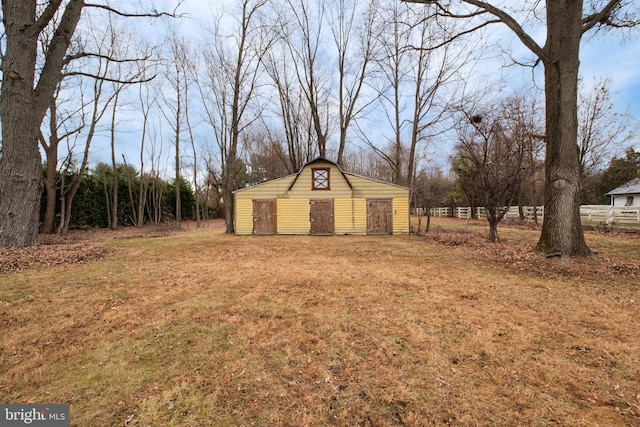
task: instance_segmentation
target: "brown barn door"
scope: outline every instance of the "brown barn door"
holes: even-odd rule
[[[385,199],[371,199],[367,201],[367,234],[372,235],[385,235],[392,234],[392,205],[391,200]]]
[[[334,229],[333,199],[324,199],[322,200],[310,200],[310,235],[333,235]]]
[[[277,207],[275,199],[271,199],[267,200],[253,200],[253,235],[271,235],[277,233]]]

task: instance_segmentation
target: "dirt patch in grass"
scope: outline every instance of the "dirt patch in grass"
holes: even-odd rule
[[[91,263],[37,268],[0,276],[0,401],[8,403],[46,402],[71,404],[71,425],[184,426],[443,426],[554,426],[631,426],[640,424],[640,329],[638,321],[638,282],[627,272],[603,275],[571,272],[599,268],[599,259],[562,263],[547,260],[529,249],[535,244],[535,234],[504,234],[505,247],[517,242],[513,250],[485,245],[481,236],[438,237],[422,236],[378,237],[337,236],[322,238],[306,236],[230,237],[218,226],[165,236],[111,240],[103,243],[116,251]],[[447,223],[437,225],[446,233]]]

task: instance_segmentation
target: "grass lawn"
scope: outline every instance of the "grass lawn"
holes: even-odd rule
[[[538,239],[538,230],[500,227],[503,244],[491,246],[483,241],[484,223],[435,219],[427,236],[360,237],[354,236],[313,237],[305,236],[239,237],[225,235],[219,223],[210,223],[207,228],[158,237],[107,240],[113,252],[94,262],[39,267],[0,275],[0,403],[70,403],[71,426],[640,426],[640,238],[618,234],[587,234],[588,244],[600,254],[596,259],[556,262],[530,250]]]

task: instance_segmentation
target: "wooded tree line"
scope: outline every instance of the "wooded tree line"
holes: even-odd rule
[[[67,183],[74,179],[74,174],[66,170],[65,175],[58,173],[56,178],[59,183],[57,187],[55,212],[59,212],[54,223],[56,232],[63,234],[69,229],[94,227],[137,226],[147,223],[157,224],[161,222],[172,221],[177,217],[175,209],[176,192],[174,183],[166,181],[160,177],[147,175],[141,176],[133,167],[117,164],[117,192],[123,196],[118,198],[116,209],[112,209],[114,186],[113,168],[101,162],[92,170],[84,174],[77,190],[71,210],[67,212],[63,206],[65,200],[63,196]],[[189,183],[182,179],[180,181],[181,213],[183,218],[195,219],[196,205],[194,192]],[[220,217],[219,213],[214,206],[205,207],[202,203],[198,208],[202,218]],[[42,197],[40,216],[42,227],[45,227],[47,193],[44,191]],[[142,196],[139,192],[140,188],[144,188]]]
[[[550,173],[563,176],[554,188],[571,190],[561,196],[574,199],[579,183],[556,167],[568,158],[566,135],[559,140],[548,128],[560,115],[578,113],[553,110],[548,93],[545,99],[546,118],[537,113],[535,135],[523,122],[533,123],[533,107],[522,101],[521,124],[508,130],[508,120],[492,112],[509,110],[493,100],[484,87],[473,84],[474,70],[488,46],[481,30],[492,23],[504,23],[549,70],[557,58],[566,59],[578,51],[559,51],[554,38],[540,48],[516,21],[537,14],[544,5],[529,1],[513,10],[504,10],[480,1],[436,2],[418,6],[391,0],[240,0],[227,2],[212,19],[196,30],[181,28],[180,2],[165,2],[165,11],[133,9],[130,3],[88,3],[78,0],[44,2],[11,0],[3,1],[2,88],[0,104],[3,137],[0,164],[0,245],[21,246],[37,243],[39,201],[43,185],[47,193],[42,231],[64,230],[76,196],[87,172],[97,161],[108,162],[112,190],[104,200],[110,227],[115,227],[123,201],[130,200],[130,220],[139,225],[145,220],[147,197],[153,181],[141,177],[152,176],[168,182],[189,182],[197,207],[215,199],[224,212],[228,232],[233,232],[233,191],[241,186],[292,173],[316,156],[329,157],[346,170],[417,188],[429,171],[430,148],[452,139],[456,145],[455,154],[467,168],[478,143],[494,155],[508,155],[510,134],[529,134],[528,148],[518,147],[522,162],[533,168],[535,154],[547,153],[544,177],[548,205]],[[623,1],[612,0],[608,4],[569,10],[547,6],[547,17],[538,23],[551,29],[567,27],[558,14],[581,21],[577,44],[583,32],[613,24],[630,27],[636,24]],[[602,124],[585,127],[580,133],[582,176],[601,166],[594,141],[606,139]],[[545,248],[571,253],[583,253],[580,238],[546,243]],[[491,167],[488,155],[481,172],[496,181],[506,173]],[[182,185],[175,186],[175,220],[182,218]],[[128,31],[132,22],[147,25],[152,20],[153,31]],[[551,222],[574,216],[563,207],[556,216],[551,206]],[[623,122],[615,141],[624,140]],[[524,179],[516,184],[524,195]],[[609,95],[605,84],[601,99]],[[527,98],[538,98],[533,89]],[[46,154],[42,163],[39,149]]]

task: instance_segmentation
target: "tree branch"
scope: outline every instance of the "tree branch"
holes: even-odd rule
[[[465,3],[476,7],[482,10],[471,14],[471,16],[477,16],[484,12],[488,13],[496,17],[501,22],[514,32],[514,33],[528,49],[542,60],[546,61],[546,54],[544,50],[522,27],[508,12],[484,1],[478,0],[460,0]],[[442,12],[438,12],[441,16],[453,18],[463,17],[465,15],[456,15],[442,5],[440,1],[436,0],[403,0],[403,1],[412,3],[433,4]],[[621,1],[619,0],[611,0],[614,1]],[[476,28],[481,28],[481,25]]]
[[[124,80],[106,77],[88,73],[77,71],[66,73],[62,76],[66,77],[69,76],[80,76],[89,77],[98,80],[115,83],[126,84],[135,84],[146,83],[152,81],[157,75],[151,76],[153,77],[138,80],[134,79],[128,80]]]
[[[422,47],[417,47],[410,43],[406,45],[408,49],[416,50],[421,51],[431,51],[439,49],[446,45],[463,36],[471,33],[491,24],[503,22],[500,19],[486,21],[472,28],[458,33],[451,37],[436,45],[430,46],[426,48]]]
[[[615,27],[613,28],[633,27],[639,24],[639,22],[631,20],[626,23],[615,23],[612,19],[615,12],[622,7],[622,0],[611,0],[598,12],[587,16],[582,19],[583,30],[581,31],[584,33],[588,31],[597,25]]]
[[[514,32],[524,45],[537,56],[544,61],[546,57],[546,55],[542,47],[531,38],[531,36],[525,32],[521,25],[507,12],[486,2],[477,0],[461,0],[467,3],[482,9],[495,16]]]
[[[43,12],[33,25],[30,30],[31,34],[36,35],[43,31],[44,29],[54,17],[56,12],[59,8],[63,0],[51,0]]]
[[[132,63],[149,60],[152,55],[148,55],[142,58],[132,58],[120,59],[114,58],[110,56],[96,53],[84,52],[79,52],[71,55],[67,55],[64,59],[64,65],[68,65],[71,61],[76,60],[82,58],[90,58],[103,59],[110,62],[121,63]]]
[[[181,1],[176,7],[172,13],[166,12],[160,12],[154,9],[151,13],[131,13],[123,12],[119,10],[113,8],[107,5],[90,3],[85,3],[84,6],[86,7],[102,9],[120,16],[127,17],[134,17],[138,18],[147,17],[152,17],[156,18],[164,16],[173,17],[181,17],[185,15],[181,14],[179,16],[176,12],[177,8],[181,5]]]

